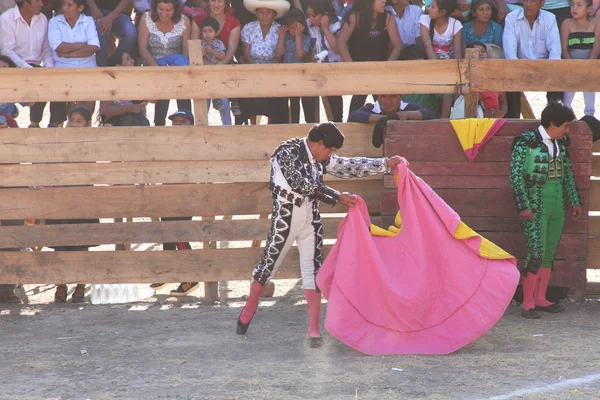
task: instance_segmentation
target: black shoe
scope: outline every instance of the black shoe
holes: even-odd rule
[[[531,309],[527,310],[522,310],[521,312],[521,316],[527,319],[539,319],[542,317],[538,314],[537,314],[535,309]]]
[[[245,324],[241,322],[241,313],[239,317],[238,316],[236,332],[239,335],[245,335],[248,329],[251,322],[251,321]]]
[[[324,345],[324,341],[322,337],[309,337],[308,340],[310,349],[311,348],[318,348]]]
[[[559,303],[553,303],[552,305],[548,306],[537,306],[535,307],[535,311],[545,312],[550,313],[560,313],[566,310],[565,306]]]

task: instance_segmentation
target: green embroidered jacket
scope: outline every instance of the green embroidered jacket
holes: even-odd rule
[[[563,189],[569,202],[572,206],[581,204],[576,187],[570,159],[568,152],[570,141],[567,135],[557,142],[559,149],[559,159],[552,163],[547,149],[538,130],[531,131],[525,132],[515,138],[513,142],[510,169],[510,181],[519,213],[531,207],[529,193],[534,187],[541,188],[546,182],[549,176],[559,176],[563,184]]]

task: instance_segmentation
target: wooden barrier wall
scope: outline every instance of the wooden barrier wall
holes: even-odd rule
[[[405,155],[409,160],[411,170],[427,182],[462,218],[465,223],[515,256],[522,265],[526,251],[521,225],[517,212],[509,182],[509,165],[513,137],[524,131],[539,126],[539,121],[508,121],[503,127],[481,150],[473,162],[468,162],[450,122],[432,121],[428,122],[389,122],[384,147],[386,157],[396,154]],[[576,221],[567,212],[565,229],[557,253],[555,272],[552,276],[552,285],[581,289],[585,287],[586,275],[588,218],[587,211],[590,204],[590,175],[592,171],[592,136],[586,123],[579,122],[571,125],[570,135],[571,145],[569,149],[578,188],[584,207],[585,217]],[[381,215],[386,221],[397,213],[396,186],[391,177],[386,177],[381,198]],[[598,206],[600,198],[596,198],[594,206]]]

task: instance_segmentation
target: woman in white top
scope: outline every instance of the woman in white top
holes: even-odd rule
[[[87,16],[82,13],[87,0],[62,0],[62,14],[58,15],[50,20],[48,24],[48,39],[49,45],[53,52],[54,64],[56,68],[90,68],[97,67],[95,54],[100,50],[100,45],[95,23],[92,17]],[[95,102],[90,101],[81,103],[89,108],[93,113],[95,106]],[[72,106],[78,103],[71,103]],[[62,107],[66,110],[66,105]]]
[[[429,10],[429,15],[422,15],[419,20],[422,40],[428,59],[437,59],[462,58],[462,23],[449,16],[456,8],[457,0],[433,0],[432,5]]]
[[[422,45],[419,23],[419,19],[423,12],[422,8],[415,5],[411,5],[409,0],[387,0],[387,4],[385,8],[388,11],[394,16],[399,33],[403,46],[414,44]]]
[[[143,15],[138,28],[138,42],[139,52],[147,66],[185,66],[189,65],[188,50],[188,42],[191,33],[190,22],[188,18],[182,14],[182,8],[179,0],[152,0],[152,10]],[[165,125],[170,100],[158,100],[155,105],[155,114],[154,121],[156,127]],[[191,100],[177,100],[178,109],[191,111]]]
[[[92,18],[83,14],[82,13],[86,3],[86,0],[62,0],[62,14],[50,19],[48,27],[48,38],[49,44],[53,52],[53,56],[55,67],[60,68],[82,68],[97,67],[95,54],[100,48],[99,41],[95,24]]]

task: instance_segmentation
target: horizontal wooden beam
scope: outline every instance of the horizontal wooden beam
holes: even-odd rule
[[[486,91],[507,92],[542,91],[576,91],[593,92],[600,91],[600,60],[473,60],[470,72],[470,91],[482,92]]]
[[[353,63],[315,63],[297,64],[193,66],[185,67],[85,68],[7,69],[0,71],[0,102],[74,101],[95,100],[135,100],[229,98],[312,96],[364,94],[452,93],[465,79],[461,77],[458,62],[438,61],[369,62]]]
[[[291,124],[289,125],[260,125],[225,127],[221,126],[157,127],[126,127],[67,129],[10,129],[0,134],[0,163],[20,163],[120,161],[151,161],[268,160],[276,147],[282,142],[294,137],[305,137],[313,124]],[[344,156],[382,157],[383,149],[373,147],[371,143],[373,125],[352,123],[339,125],[346,136],[345,144],[337,153]]]
[[[115,223],[18,226],[0,226],[0,248],[19,248],[43,246],[51,247],[55,246],[101,244],[136,243],[170,243],[182,241],[192,242],[265,240],[271,222],[270,218],[252,219],[185,221],[141,222]],[[323,218],[324,234],[326,239],[336,238],[338,226],[343,218]]]
[[[40,188],[1,189],[2,199],[0,203],[0,219],[57,219],[70,218],[161,217],[266,214],[270,214],[272,210],[271,194],[266,183],[223,183],[219,184],[175,185],[148,186],[144,185],[132,186]],[[369,206],[371,213],[378,214],[380,204],[379,195],[383,180],[349,180],[333,182],[331,186],[341,191],[345,191],[361,195]],[[340,205],[332,208],[326,205],[322,205],[323,212],[344,212],[348,209]]]
[[[131,162],[85,163],[38,164],[10,164],[0,165],[0,187],[49,186],[140,184],[179,184],[205,182],[268,182],[272,165],[267,160],[245,161],[239,161],[184,161],[162,162]],[[327,173],[324,177],[326,182],[343,180]],[[380,180],[381,176],[367,176],[359,180]]]
[[[97,251],[87,252],[83,251],[41,252],[0,252],[0,283],[36,284],[51,283],[55,284],[94,283],[140,283],[198,281],[211,282],[250,279],[253,268],[259,260],[262,252],[262,248],[246,248],[219,250],[103,252]],[[295,246],[288,254],[276,277],[281,279],[299,277],[299,256]],[[324,246],[325,254],[332,246]]]

